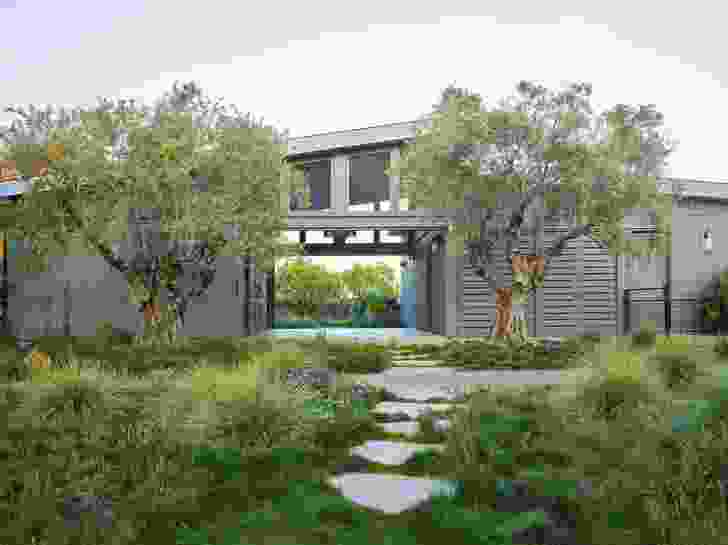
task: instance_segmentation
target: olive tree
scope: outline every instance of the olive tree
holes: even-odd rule
[[[16,207],[1,209],[0,226],[11,237],[30,241],[33,253],[21,262],[22,271],[45,271],[51,255],[100,255],[111,268],[123,274],[128,281],[130,300],[153,319],[148,323],[173,335],[182,323],[190,300],[205,293],[214,281],[220,256],[244,256],[254,259],[258,267],[271,271],[277,257],[301,254],[302,246],[286,242],[280,233],[287,228],[284,196],[298,183],[282,163],[288,131],[279,132],[235,108],[207,98],[195,82],[173,88],[151,107],[136,104],[133,100],[99,99],[96,108],[5,108],[19,117],[0,136],[4,144],[1,159],[14,160],[21,175],[37,174],[38,160],[46,165],[42,175],[33,178],[31,190],[23,195]],[[130,220],[137,224],[135,251],[125,258],[120,252],[120,241],[127,238]]]
[[[609,248],[610,255],[667,255],[670,250],[672,198],[658,192],[657,179],[674,147],[660,130],[664,119],[654,105],[636,107],[620,104],[597,116],[590,105],[591,85],[577,82],[556,93],[532,82],[522,81],[517,85],[517,95],[488,108],[479,94],[451,85],[444,90],[439,101],[397,163],[391,166],[389,173],[399,175],[401,196],[408,197],[414,207],[449,209],[453,218],[448,246],[451,256],[466,255],[471,265],[496,296],[496,319],[491,336],[512,338],[514,330],[527,339],[525,309],[530,291],[543,286],[544,276],[554,258],[562,253],[568,242],[582,236],[591,237]],[[629,240],[624,231],[624,216],[628,210],[647,210],[656,228],[656,237],[646,241]],[[544,209],[564,211],[569,230],[543,248]],[[523,228],[537,242],[535,256],[517,255]],[[504,281],[504,265],[514,273],[510,287]]]

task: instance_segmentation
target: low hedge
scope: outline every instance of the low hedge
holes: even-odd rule
[[[564,341],[558,350],[550,352],[546,351],[542,341],[535,344],[511,344],[507,342],[495,342],[489,339],[481,340],[452,340],[438,350],[433,350],[435,356],[449,363],[466,368],[470,367],[476,369],[488,368],[515,369],[521,368],[532,369],[559,369],[568,367],[590,350],[590,343],[575,339]]]

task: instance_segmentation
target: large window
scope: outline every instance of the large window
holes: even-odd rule
[[[300,167],[303,171],[304,177],[304,193],[300,194],[292,193],[290,201],[290,210],[331,210],[331,163],[328,159],[304,164]],[[310,205],[305,207],[305,195],[310,199]]]
[[[387,211],[391,209],[389,177],[384,172],[389,166],[389,151],[384,152],[366,152],[350,156],[349,165],[349,196],[348,211],[357,212]]]

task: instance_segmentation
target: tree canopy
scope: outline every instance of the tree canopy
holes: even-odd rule
[[[29,176],[38,160],[47,162],[47,173],[33,179],[32,190],[22,196],[16,207],[1,209],[0,226],[9,238],[30,240],[33,254],[22,261],[23,270],[47,270],[49,255],[100,254],[111,267],[125,275],[138,301],[146,305],[169,293],[178,318],[182,320],[188,300],[205,292],[213,282],[219,256],[250,256],[259,268],[271,270],[277,257],[301,254],[302,246],[286,242],[281,234],[286,227],[285,197],[295,181],[282,162],[288,131],[280,131],[235,108],[207,98],[195,82],[178,86],[178,82],[152,107],[138,105],[132,100],[99,99],[97,108],[5,108],[19,117],[0,136],[5,145],[0,149],[1,159],[15,160],[19,174]],[[143,216],[151,225],[137,230],[141,234],[130,257],[121,254],[121,241],[127,239],[131,220],[136,223]],[[194,276],[202,279],[196,284],[189,279]]]
[[[287,305],[298,316],[318,318],[321,305],[340,301],[344,299],[344,288],[339,276],[320,265],[308,263],[301,259],[297,259],[279,268],[276,275],[276,302]]]
[[[368,288],[381,288],[384,292],[384,296],[390,298],[398,297],[398,283],[395,275],[395,271],[390,267],[383,263],[378,263],[373,265],[354,264],[352,268],[341,273],[342,278],[345,285],[351,293],[354,300],[361,301],[365,299]]]
[[[448,209],[454,218],[447,246],[452,255],[466,254],[479,275],[494,289],[509,289],[504,283],[495,250],[500,245],[506,260],[512,263],[524,228],[534,237],[543,232],[544,208],[565,211],[570,229],[541,251],[544,269],[563,251],[568,241],[586,235],[603,243],[613,255],[666,255],[670,251],[672,198],[658,192],[656,181],[675,146],[662,133],[663,116],[654,105],[636,107],[620,104],[597,116],[590,105],[591,85],[577,82],[556,93],[527,80],[517,84],[517,96],[502,100],[495,106],[487,107],[479,94],[452,85],[448,86],[412,142],[404,149],[400,160],[389,168],[389,173],[400,176],[400,193],[414,207]],[[627,210],[648,210],[655,227],[655,238],[648,240],[632,240],[625,236],[624,219]]]
[[[301,259],[296,259],[278,268],[276,276],[276,302],[288,305],[297,315],[317,317],[321,304],[336,303],[350,303],[354,301],[364,302],[368,288],[381,288],[386,297],[397,297],[398,289],[394,271],[385,264],[368,265],[356,264],[349,270],[339,273],[331,271],[320,265],[308,263]]]

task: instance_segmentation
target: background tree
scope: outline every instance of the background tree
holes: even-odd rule
[[[395,275],[395,271],[390,267],[383,263],[379,263],[372,265],[354,264],[352,268],[341,273],[342,280],[355,301],[364,302],[366,298],[367,289],[372,288],[380,288],[384,291],[385,297],[393,298],[398,296],[398,283]]]
[[[503,101],[489,109],[479,95],[453,85],[447,86],[426,123],[389,172],[400,176],[401,192],[415,207],[455,209],[448,247],[452,256],[467,254],[470,263],[496,296],[497,316],[491,335],[512,337],[514,328],[526,337],[525,310],[529,292],[543,284],[543,277],[554,257],[561,254],[568,241],[587,235],[607,245],[611,255],[666,255],[670,250],[672,198],[657,191],[656,180],[674,148],[659,130],[664,117],[651,105],[636,108],[621,104],[600,115],[594,115],[589,102],[591,84],[576,83],[557,93],[525,80],[517,85],[518,96]],[[647,241],[626,240],[623,219],[627,209],[649,210],[656,229],[656,239]],[[544,208],[566,211],[570,229],[547,249],[543,248]],[[517,256],[522,229],[535,238],[537,248],[535,256]],[[513,271],[512,285],[505,285],[503,264]]]
[[[341,302],[345,297],[344,286],[339,276],[336,272],[329,271],[323,266],[310,263],[297,259],[279,268],[276,275],[276,284],[277,288],[276,299],[280,303],[285,304],[298,316],[319,319],[322,304]]]
[[[287,131],[281,132],[219,103],[206,98],[197,84],[191,82],[180,87],[175,82],[172,92],[164,95],[153,107],[139,106],[132,100],[100,99],[96,109],[5,108],[19,117],[1,134],[3,159],[15,160],[20,173],[27,176],[40,159],[48,162],[47,174],[37,178],[15,208],[2,208],[0,226],[12,238],[30,240],[33,254],[19,263],[24,270],[47,270],[47,256],[95,253],[129,280],[130,299],[155,316],[161,303],[173,329],[182,324],[189,300],[206,292],[214,279],[219,256],[252,256],[260,269],[271,270],[277,256],[301,254],[302,246],[285,242],[280,235],[285,228],[285,197],[297,181],[280,161],[286,151]],[[130,214],[150,218],[149,225],[137,228],[138,239],[133,255],[122,257],[117,242],[127,238]]]

